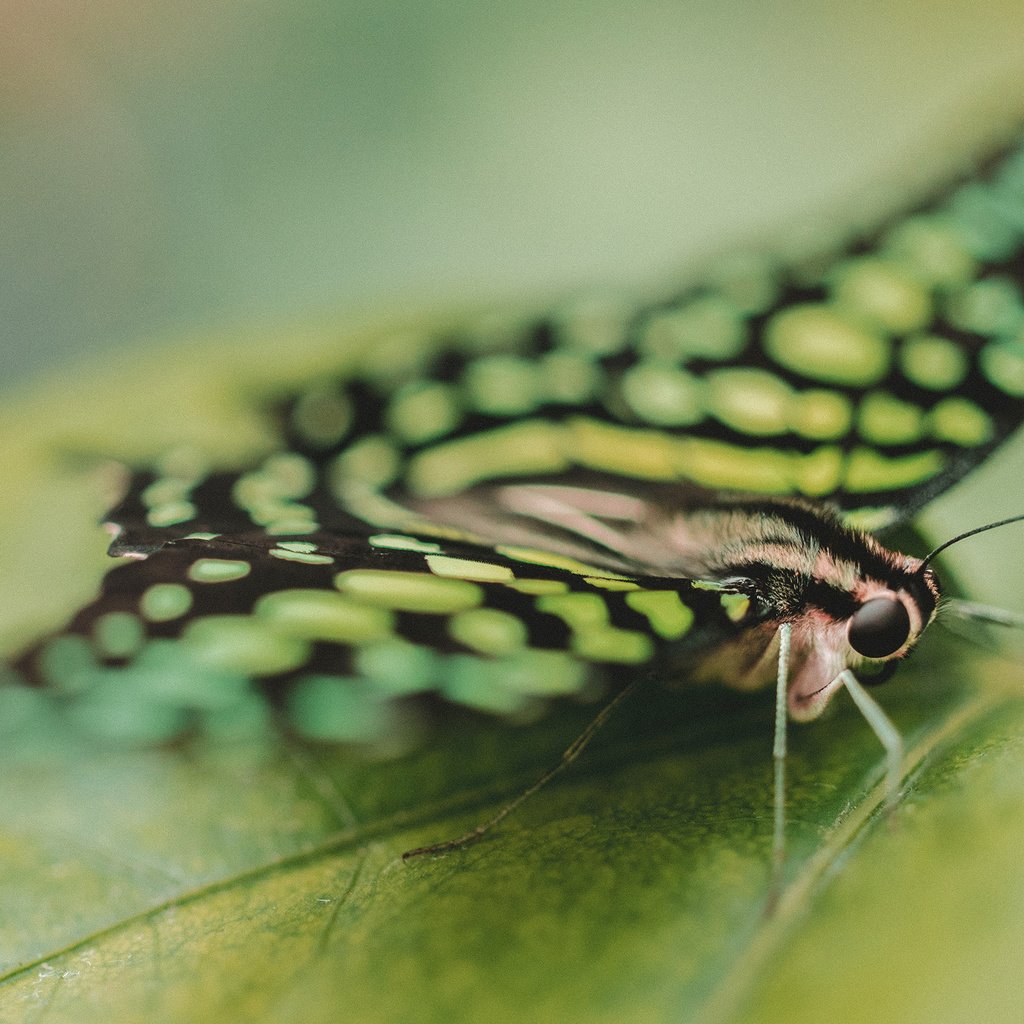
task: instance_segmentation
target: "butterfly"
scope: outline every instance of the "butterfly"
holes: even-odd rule
[[[542,316],[493,317],[417,346],[385,336],[345,375],[315,381],[269,404],[278,445],[241,472],[181,449],[127,475],[123,498],[105,519],[119,563],[61,633],[35,642],[15,663],[26,680],[48,686],[81,720],[161,739],[272,713],[305,739],[384,745],[408,723],[407,710],[427,698],[513,719],[533,716],[550,700],[612,690],[618,701],[639,679],[715,679],[742,689],[776,686],[776,851],[782,850],[786,718],[815,718],[842,687],[849,691],[888,750],[890,791],[899,774],[900,738],[859,678],[883,679],[911,652],[944,600],[931,560],[888,550],[875,534],[904,522],[1012,436],[1024,415],[1024,148],[1017,146],[913,211],[838,252],[792,268],[763,255],[722,260],[697,285],[656,304],[579,301]],[[607,715],[609,704],[559,764],[569,764]]]

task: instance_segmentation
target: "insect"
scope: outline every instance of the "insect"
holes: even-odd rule
[[[353,373],[318,382],[273,404],[279,443],[262,461],[239,473],[186,450],[134,471],[107,523],[120,564],[108,573],[96,600],[17,659],[18,670],[94,720],[110,720],[129,686],[138,716],[156,739],[255,711],[261,694],[295,733],[317,740],[381,744],[402,726],[402,708],[425,695],[500,716],[523,716],[549,700],[608,687],[621,698],[640,678],[714,678],[743,689],[776,685],[776,858],[782,850],[786,718],[811,719],[845,686],[887,749],[891,793],[900,775],[900,738],[857,675],[890,673],[918,642],[943,599],[930,559],[890,552],[872,533],[899,524],[980,462],[1020,426],[1024,405],[1024,148],[1014,148],[927,204],[830,257],[792,269],[764,257],[726,260],[699,286],[652,305],[580,302],[547,315],[480,322],[419,347],[384,337]],[[607,715],[607,707],[555,770],[572,760]],[[438,848],[461,845],[494,823]]]

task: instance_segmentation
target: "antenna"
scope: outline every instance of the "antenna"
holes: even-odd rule
[[[941,544],[928,554],[923,560],[919,570],[922,574],[927,566],[937,555],[951,546],[967,538],[993,529],[1017,522],[1024,521],[1024,513],[1015,516],[990,523],[970,530],[960,534]]]

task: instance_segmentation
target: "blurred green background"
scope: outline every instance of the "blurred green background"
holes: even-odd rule
[[[1021,63],[1019,4],[998,0],[971,4],[869,0],[855,4],[703,2],[574,3],[558,0],[375,2],[288,0],[212,3],[207,0],[3,0],[0,36],[0,388],[41,374],[73,355],[236,325],[274,326],[341,311],[550,294],[581,286],[657,281],[702,253],[834,204],[899,166],[899,156],[966,124],[979,131],[976,103],[1001,105]]]

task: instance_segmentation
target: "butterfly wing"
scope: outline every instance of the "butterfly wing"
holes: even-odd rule
[[[412,502],[446,497],[492,482],[600,473],[619,478],[623,492],[641,482],[681,482],[705,489],[800,497],[833,504],[875,527],[903,520],[982,461],[1019,426],[1024,412],[1024,313],[1021,248],[1024,237],[1024,154],[1016,148],[922,208],[817,264],[786,269],[767,260],[736,261],[708,274],[708,284],[643,309],[583,304],[516,325],[483,325],[438,341],[431,356],[397,381],[390,357],[375,361],[361,379],[310,389],[278,410],[289,446],[332,470],[344,504],[351,499],[353,478]]]
[[[398,697],[419,693],[515,715],[549,694],[582,692],[593,673],[693,658],[751,627],[738,595],[704,589],[683,566],[658,568],[656,524],[673,505],[696,506],[728,491],[826,502],[882,525],[903,519],[978,463],[1017,428],[1024,413],[1024,304],[1021,300],[1024,158],[1016,151],[923,209],[814,268],[784,270],[767,260],[732,263],[700,288],[647,308],[581,304],[542,318],[477,326],[433,342],[418,360],[382,343],[345,379],[321,381],[275,405],[280,449],[242,474],[174,462],[135,474],[123,503],[109,517],[115,555],[138,556],[110,572],[98,600],[77,615],[65,635],[43,642],[20,660],[23,671],[85,701],[149,687],[179,715],[213,715],[224,692],[246,700],[254,680],[309,734],[380,733]]]
[[[171,540],[144,558],[128,559],[107,574],[98,599],[80,611],[62,634],[45,640],[21,657],[21,670],[58,691],[78,716],[149,737],[154,721],[170,735],[251,714],[255,694],[262,694],[295,731],[310,738],[387,745],[407,723],[399,708],[428,696],[513,719],[531,715],[552,697],[596,695],[606,672],[647,671],[662,658],[664,673],[691,651],[704,650],[741,630],[732,598],[676,580],[626,579],[539,552],[480,549],[394,534],[356,535],[314,534],[301,541],[273,540],[251,533]]]

